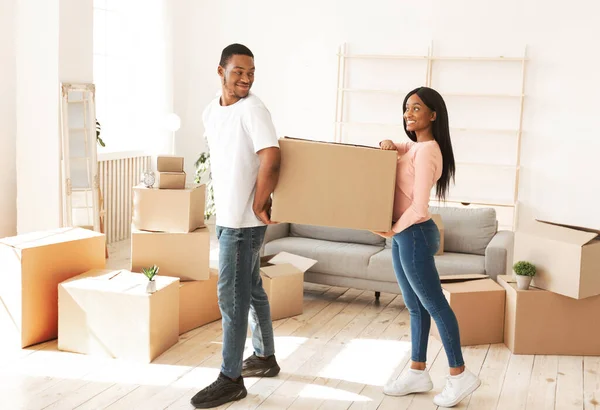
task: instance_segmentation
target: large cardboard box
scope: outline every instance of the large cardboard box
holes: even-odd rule
[[[393,151],[385,151],[369,147],[284,138],[279,140],[281,155],[281,166],[279,180],[274,193],[271,219],[275,221],[324,226],[381,231],[389,231],[392,225],[393,209],[396,175],[397,153]]]
[[[131,243],[131,271],[136,272],[142,272],[142,268],[146,268],[156,265],[160,268],[159,275],[177,277],[184,281],[205,280],[209,278],[210,250],[210,231],[206,228],[201,228],[189,233],[174,233],[141,231],[132,226]]]
[[[158,189],[185,189],[186,177],[186,172],[159,172],[158,185]]]
[[[62,228],[48,231],[25,234],[0,240],[0,309],[5,310],[4,315],[11,318],[7,329],[4,325],[0,332],[3,338],[14,337],[20,341],[20,346],[25,347],[50,340],[55,339],[58,333],[58,308],[57,289],[60,282],[89,270],[105,267],[105,235],[81,228]]]
[[[193,231],[204,226],[205,198],[205,184],[184,189],[167,190],[156,188],[147,188],[139,186],[133,188],[133,223],[136,228],[141,230],[177,233],[185,233]]]
[[[441,277],[443,292],[457,318],[460,332],[461,346],[502,343],[504,334],[505,290],[493,280],[484,275],[463,275],[455,277]],[[439,331],[433,319],[430,333],[440,338]]]
[[[545,221],[532,221],[529,225],[519,229],[515,234],[514,261],[529,261],[535,265],[537,272],[531,283],[536,287],[576,299],[581,299],[593,296],[600,295],[600,240],[598,240],[598,232],[584,228],[557,224]]]
[[[432,214],[432,219],[438,228],[440,235],[440,245],[439,249],[435,255],[443,255],[444,251],[444,226],[441,215],[437,214]]]
[[[149,281],[144,275],[123,270],[92,270],[59,284],[59,323],[58,350],[109,357],[149,363],[177,342],[179,335],[179,278],[155,276],[156,290],[153,294],[147,291]]]
[[[261,276],[264,288],[267,294],[269,300],[271,312],[271,319],[276,320],[302,314],[303,310],[303,293],[304,273],[318,261],[283,252],[274,255],[265,256],[261,258]]]
[[[511,276],[498,276],[498,282],[506,291],[506,300],[504,342],[514,354],[567,355],[589,355],[596,356],[600,355],[600,327],[596,324],[600,313],[600,296],[591,297],[581,300],[571,298],[537,288],[531,288],[527,290],[518,290]]]
[[[184,172],[184,157],[170,156],[167,155],[157,156],[157,172]]]
[[[215,321],[221,318],[221,314],[218,302],[217,290],[218,278],[218,272],[212,269],[208,280],[183,282],[180,283],[180,308],[179,333],[182,334],[196,328]]]

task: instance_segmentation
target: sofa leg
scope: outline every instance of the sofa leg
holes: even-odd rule
[[[376,300],[379,300],[380,298],[380,293],[381,292],[377,291],[376,290],[375,295]]]

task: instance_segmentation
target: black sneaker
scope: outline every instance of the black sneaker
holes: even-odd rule
[[[259,357],[254,354],[250,357],[243,361],[242,374],[243,377],[274,377],[279,374],[280,370],[274,355],[272,355],[265,359]]]
[[[191,404],[196,408],[213,408],[229,402],[239,400],[247,396],[247,391],[244,385],[243,378],[242,376],[236,381],[234,381],[220,373],[216,381],[196,394],[191,400]]]

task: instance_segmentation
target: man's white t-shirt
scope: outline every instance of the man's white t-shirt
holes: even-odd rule
[[[252,94],[229,106],[220,106],[220,95],[210,103],[203,112],[203,121],[210,152],[210,161],[216,208],[216,225],[229,228],[244,228],[264,225],[254,213],[252,208],[256,189],[256,183],[260,162],[257,152],[268,147],[279,147],[278,141],[270,113],[260,99]]]

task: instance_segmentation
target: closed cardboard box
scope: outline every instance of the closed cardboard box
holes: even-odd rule
[[[105,268],[105,235],[81,228],[63,228],[53,230],[32,233],[6,238],[0,240],[0,309],[5,310],[2,315],[9,317],[10,321],[5,321],[0,333],[3,338],[14,337],[24,347],[55,339],[58,333],[58,308],[57,289],[60,282],[95,268]]]
[[[135,227],[141,230],[177,233],[184,233],[191,232],[204,226],[205,198],[205,185],[201,185],[179,190],[169,190],[154,188],[147,188],[139,186],[133,188],[133,215],[132,220]]]
[[[579,300],[536,288],[531,288],[527,290],[518,290],[511,276],[498,276],[498,282],[506,291],[505,327],[504,332],[504,343],[514,354],[565,355],[572,355],[576,356],[587,355],[596,356],[600,355],[600,328],[597,324],[600,311],[600,295]]]
[[[281,166],[279,180],[273,196],[272,221],[378,231],[387,231],[391,230],[396,176],[397,153],[393,151],[386,151],[369,147],[284,138],[279,140],[281,155]]]
[[[261,258],[261,276],[264,288],[269,300],[272,320],[277,320],[302,314],[303,310],[303,293],[304,273],[318,261],[283,252],[281,252],[276,255],[265,256]]]
[[[536,265],[536,274],[532,282],[535,287],[577,299],[582,299],[594,296],[600,295],[600,240],[598,240],[598,232],[585,228],[563,225],[545,221],[533,221],[526,226],[519,229],[515,234],[514,261],[528,261]]]
[[[131,271],[136,272],[142,272],[142,269],[156,265],[160,268],[159,275],[177,277],[184,281],[205,280],[209,278],[210,250],[210,231],[206,228],[201,228],[189,233],[174,233],[141,231],[132,226],[131,243]]]
[[[179,336],[179,282],[177,278],[155,276],[156,289],[154,293],[149,293],[148,288],[149,281],[144,275],[123,270],[93,270],[59,284],[59,323],[58,350],[123,359],[145,363],[149,363],[176,343]]]
[[[182,334],[196,328],[215,321],[221,318],[221,314],[218,303],[217,289],[218,279],[218,272],[212,269],[208,280],[200,281],[180,282],[180,310],[179,333]]]
[[[157,157],[157,172],[174,172],[176,173],[184,171],[184,157],[170,156],[163,155]]]
[[[497,283],[485,275],[465,275],[454,277],[441,277],[443,292],[456,316],[459,325],[461,346],[502,343],[504,335],[505,290]],[[431,333],[440,339],[439,330],[432,319]]]
[[[160,189],[185,189],[186,179],[186,172],[159,172],[158,187]]]
[[[441,215],[437,214],[432,214],[432,219],[438,228],[440,235],[440,245],[439,249],[435,255],[443,255],[444,251],[444,226]]]

